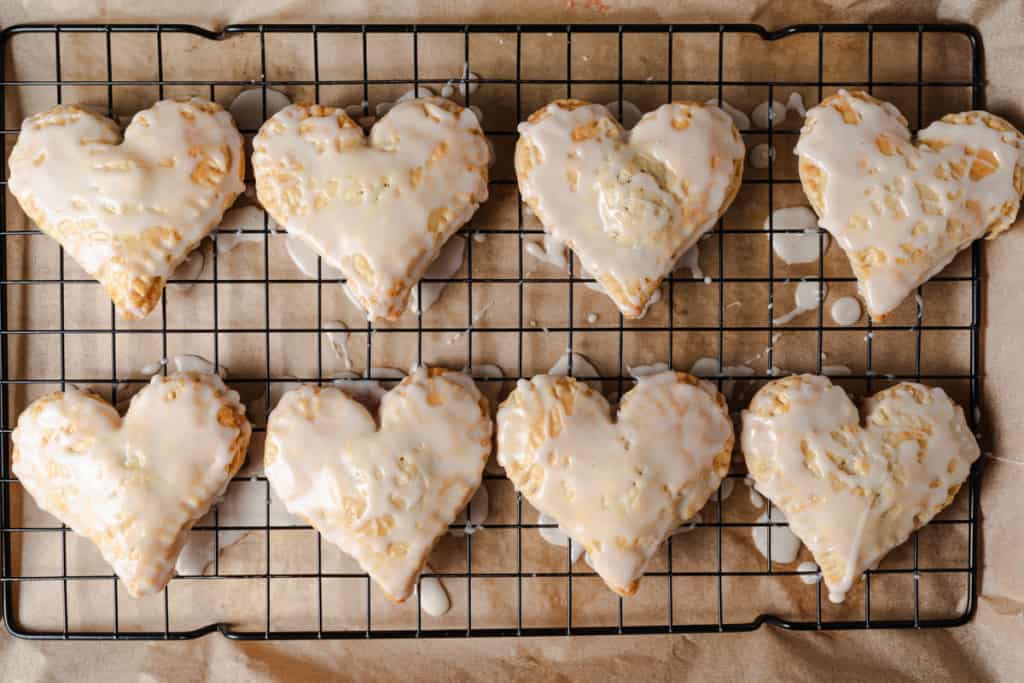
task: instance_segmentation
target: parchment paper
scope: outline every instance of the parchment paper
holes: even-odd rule
[[[1024,585],[1018,550],[1024,543],[1016,502],[1024,465],[989,458],[983,473],[981,594],[977,617],[965,627],[943,631],[789,633],[767,627],[746,635],[342,642],[236,643],[215,635],[185,643],[37,643],[0,636],[0,651],[8,680],[205,679],[269,680],[382,679],[735,679],[739,678],[1013,680],[1024,672]],[[920,2],[913,13],[882,3],[780,3],[690,2],[683,4],[522,2],[513,7],[488,3],[362,3],[326,9],[318,3],[186,2],[142,8],[130,3],[4,3],[0,22],[110,21],[181,22],[216,28],[232,22],[583,22],[754,21],[770,27],[821,21],[968,21],[981,28],[986,43],[988,109],[1024,125],[1024,89],[1016,75],[1024,8],[1014,2]],[[1016,304],[1024,237],[1018,228],[986,246],[983,328],[983,449],[1002,459],[1024,461],[1016,442],[1023,428],[1016,345],[1024,320]],[[218,617],[238,619],[238,601],[257,602],[242,626],[261,628],[263,581],[256,579],[246,592],[223,594],[225,582],[175,582],[174,606],[196,604],[195,612],[173,613],[173,628],[195,627]],[[165,78],[223,78],[252,73],[251,49],[229,57],[197,39],[165,45]],[[765,587],[731,586],[745,599],[729,601],[727,618],[747,618],[762,611],[806,616],[808,590],[795,578]],[[272,343],[271,372],[274,376],[316,376],[316,335],[294,335]],[[262,326],[262,288],[220,286],[220,323],[224,327]],[[219,344],[220,360],[237,376],[259,376],[264,368],[262,335],[226,335]],[[109,310],[97,287],[68,286],[69,326],[109,328]],[[574,623],[614,623],[614,602],[595,579],[574,584]],[[674,294],[674,322],[717,320],[718,293],[682,282]],[[284,532],[272,538],[274,571],[308,571],[313,532]],[[109,370],[109,335],[67,340],[72,371],[89,377]],[[188,292],[168,290],[168,326],[209,326],[212,313],[192,303],[210,298],[200,283]],[[565,289],[527,291],[525,316],[540,328],[566,324]],[[935,285],[926,290],[926,321],[963,323],[965,286]],[[493,236],[474,246],[474,276],[508,275],[516,245]],[[505,625],[515,594],[474,584],[474,625]],[[925,340],[928,367],[964,373],[966,335]],[[514,325],[515,306],[503,289],[474,285],[474,311],[495,300],[478,327]],[[816,360],[807,355],[816,333],[792,333],[775,343],[775,365],[788,370],[812,369]],[[766,290],[725,290],[731,324],[764,323]],[[717,603],[708,586],[676,586],[677,618],[710,621]],[[546,370],[565,349],[565,335],[528,334],[524,374]],[[538,584],[524,625],[564,624],[559,586]],[[466,338],[447,332],[425,338],[426,362],[462,367],[467,357]],[[516,370],[514,339],[474,334],[472,360]],[[57,351],[34,340],[31,347],[12,344],[13,370],[37,377],[52,371]],[[732,236],[722,266],[727,274],[768,263],[764,243]],[[283,39],[271,43],[270,78],[302,78],[303,45]],[[616,346],[596,332],[576,334],[573,345],[607,374],[617,372]],[[425,318],[425,325],[465,325],[468,292],[453,286]],[[94,78],[96,47],[86,38],[63,47],[64,78]],[[717,334],[676,336],[671,361],[685,370],[697,357],[717,355]],[[263,572],[261,535],[224,552],[220,571]],[[640,596],[627,603],[627,620],[652,621],[664,608],[665,587],[648,577]],[[668,360],[665,334],[627,336],[626,365]],[[484,86],[476,99],[491,127],[512,128],[516,114],[506,94]],[[608,65],[610,46],[578,35],[573,70],[582,79]],[[25,327],[53,325],[56,299],[12,297],[11,307]],[[378,335],[372,364],[407,367],[416,350],[402,335]],[[725,358],[766,371],[763,335],[726,340]],[[588,312],[598,314],[598,326],[613,323],[612,309],[600,294],[578,287],[573,323],[586,329]],[[88,627],[110,599],[79,586],[73,593],[72,627]],[[121,624],[162,628],[162,600],[136,603],[123,598]],[[453,78],[451,48],[421,42],[421,76]],[[358,67],[358,52],[321,37],[321,69],[341,74]],[[829,361],[863,371],[863,340],[830,334]],[[150,346],[160,337],[145,337],[147,344],[119,344],[118,363],[122,378],[159,357]],[[765,202],[750,185],[727,217],[727,225],[760,225]],[[514,227],[516,195],[496,189],[478,222]],[[515,539],[481,533],[473,540],[476,560],[499,564],[515,546]],[[962,537],[922,536],[922,561],[964,557]],[[894,371],[908,371],[907,339],[876,340],[875,355]],[[10,270],[44,278],[52,250],[40,239]],[[513,64],[497,43],[472,54],[474,70],[491,77]],[[663,65],[654,46],[635,45],[625,68],[656,77]],[[273,306],[275,327],[312,327],[311,305]],[[244,246],[219,259],[220,277],[251,276],[254,260]],[[523,51],[527,68],[561,74],[565,66],[544,50],[544,36]],[[375,626],[414,626],[415,611],[374,602]],[[560,566],[563,555],[524,534],[525,555],[541,569]],[[446,538],[432,560],[438,570],[464,570],[460,541]],[[358,313],[325,286],[323,318],[358,324]],[[275,587],[274,608],[314,600],[306,581]],[[118,92],[114,110],[127,114],[152,102],[155,93],[142,89]],[[491,482],[492,521],[506,521],[513,494],[507,484]],[[921,591],[942,616],[955,608],[944,595],[963,593],[964,587],[937,584]],[[726,555],[751,564],[761,560],[744,529],[726,547]],[[745,56],[752,77],[792,58],[782,50]],[[212,357],[213,347],[197,348],[198,337],[171,334],[165,354],[196,353]],[[967,106],[963,92],[924,105],[923,120]],[[68,536],[74,571],[97,571],[95,554]],[[310,628],[308,609],[272,613],[275,628]],[[698,530],[673,556],[674,563],[706,561]],[[382,45],[370,63],[379,67],[390,54],[408,71],[407,44]],[[65,88],[64,100],[106,103],[105,88]],[[756,517],[742,484],[727,504],[738,520]],[[287,256],[273,248],[269,264],[274,277],[299,277]],[[685,66],[689,74],[710,68],[700,45],[687,45]],[[726,91],[725,98],[748,112],[767,92]],[[113,69],[133,68],[133,54],[152,54],[149,45],[115,51]],[[447,624],[464,625],[464,590],[448,586],[454,605]],[[361,601],[354,612],[333,612],[326,628],[359,625]],[[320,98],[333,104],[359,102],[360,93],[325,88]],[[325,605],[346,605],[351,586],[325,586]],[[524,91],[524,114],[562,92]],[[19,79],[37,70],[52,78],[52,62],[17,62]],[[325,570],[345,571],[352,563],[325,545]],[[494,177],[511,177],[511,148],[499,148]],[[843,256],[833,247],[826,259],[826,274],[847,275]],[[365,335],[353,334],[350,346],[357,369],[365,366]],[[901,47],[877,42],[876,63],[914,68],[884,55]],[[805,203],[796,185],[775,198],[775,207]],[[881,92],[914,118],[912,95],[899,92]],[[663,96],[638,89],[625,95],[643,109]],[[700,261],[705,272],[718,273],[717,249],[710,247]],[[344,369],[324,343],[324,375]],[[616,95],[580,86],[575,94],[601,101]],[[888,588],[898,617],[906,585]],[[668,312],[664,303],[645,322],[664,325]],[[828,616],[859,615],[856,599]],[[528,258],[524,263],[538,275],[559,273]],[[370,94],[375,102],[402,94],[398,87]],[[897,319],[913,321],[913,302],[897,311]],[[786,158],[775,170],[793,176],[796,164]],[[789,294],[777,287],[777,306],[789,308]],[[899,550],[886,561],[897,567],[909,559]],[[816,266],[792,267],[793,277],[814,273]],[[218,87],[217,100],[229,103],[233,89]],[[301,301],[305,290],[270,294]],[[954,383],[945,387],[962,400],[967,389]],[[960,65],[942,63],[943,74],[959,74]],[[22,557],[46,570],[46,556]],[[968,273],[963,257],[948,272]],[[33,111],[28,92],[17,105]],[[23,404],[35,396],[28,390],[15,398]],[[80,276],[69,260],[66,277]],[[697,91],[676,96],[714,97]],[[873,585],[873,599],[887,592]],[[536,519],[524,505],[525,522]],[[883,604],[872,615],[885,618]]]

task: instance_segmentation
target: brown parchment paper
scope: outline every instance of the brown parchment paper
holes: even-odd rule
[[[215,635],[184,643],[70,643],[22,641],[0,634],[0,655],[6,680],[245,680],[692,679],[1015,680],[1024,672],[1024,586],[1019,551],[1024,543],[1016,498],[1024,479],[1024,465],[989,459],[982,481],[982,563],[978,614],[968,626],[944,631],[790,633],[766,627],[750,634],[466,640],[236,643]],[[1024,126],[1024,89],[1016,75],[1024,8],[1018,2],[924,2],[905,9],[882,2],[695,2],[651,4],[630,2],[410,3],[222,2],[185,0],[172,4],[57,2],[0,3],[0,23],[124,21],[196,23],[213,29],[234,22],[593,22],[752,21],[771,27],[821,21],[967,21],[981,28],[986,46],[989,109]],[[983,317],[983,449],[1007,460],[1024,461],[1017,443],[1023,429],[1017,345],[1024,323],[1018,304],[1024,235],[1018,228],[986,246]],[[262,628],[263,581],[235,583],[175,581],[171,628],[191,628],[221,617],[247,629]],[[165,38],[165,78],[223,78],[254,73],[251,48]],[[797,617],[809,614],[808,589],[793,581],[731,586],[726,619],[747,619],[764,610]],[[317,336],[298,334],[273,340],[269,362],[273,377],[316,376]],[[262,287],[220,285],[219,322],[222,327],[264,327]],[[220,339],[219,358],[233,375],[262,375],[265,361],[262,335],[233,335]],[[199,284],[188,291],[168,289],[168,327],[210,326],[209,285]],[[718,290],[682,282],[674,293],[674,323],[717,321]],[[286,609],[315,600],[308,581],[274,587],[274,628],[311,628],[310,608]],[[67,287],[68,326],[109,328],[109,308],[97,287]],[[109,371],[109,334],[68,340],[69,373],[95,377]],[[614,623],[614,600],[596,581],[574,582],[574,624]],[[967,285],[937,284],[926,287],[926,322],[964,324]],[[283,288],[270,296],[289,305],[272,305],[271,327],[314,327],[315,292]],[[537,328],[567,324],[564,285],[526,292],[524,318]],[[271,537],[273,571],[309,571],[312,532],[287,532]],[[526,626],[564,624],[563,588],[537,582],[534,595],[524,596]],[[12,370],[26,377],[51,376],[59,351],[37,339],[12,343]],[[109,628],[109,596],[86,587],[71,587],[72,628]],[[790,62],[797,76],[812,63],[789,48],[765,52],[754,41],[726,48],[744,54],[745,78]],[[967,340],[953,334],[924,341],[924,362],[934,371],[966,372]],[[724,291],[730,324],[764,323],[768,291],[747,285]],[[507,625],[515,592],[474,584],[474,625]],[[474,245],[474,276],[509,275],[517,245],[495,236]],[[283,38],[269,42],[268,78],[305,78],[306,47]],[[693,584],[675,588],[677,620],[713,621],[717,601],[710,586]],[[816,333],[790,333],[775,343],[775,365],[790,370],[814,368]],[[457,77],[462,50],[421,36],[421,76]],[[722,266],[726,274],[767,267],[767,244],[731,235]],[[496,301],[477,327],[515,325],[516,305],[508,291],[474,285],[474,310]],[[64,78],[93,78],[102,45],[83,38],[63,45]],[[11,276],[56,277],[52,247],[41,241],[10,257]],[[264,538],[256,533],[222,554],[221,572],[263,572]],[[566,348],[565,335],[528,334],[523,374],[546,370]],[[465,336],[441,332],[424,339],[425,361],[463,367],[468,353]],[[12,296],[12,317],[25,327],[53,326],[56,292],[47,297]],[[515,370],[515,338],[474,334],[472,360]],[[474,539],[474,568],[499,569],[515,547],[515,538],[481,532]],[[680,369],[717,352],[717,334],[677,334],[670,360]],[[604,78],[612,47],[577,35],[575,76]],[[426,326],[466,324],[468,292],[452,285],[423,321]],[[765,336],[732,335],[722,349],[726,359],[766,371]],[[374,339],[373,366],[409,367],[416,346],[397,333]],[[361,625],[362,602],[349,599],[358,586],[324,586],[325,605],[356,604],[356,608],[329,613],[325,629]],[[604,373],[617,372],[617,345],[601,335],[582,331],[573,344]],[[664,610],[665,587],[649,577],[638,596],[627,603],[627,620],[654,621]],[[118,376],[142,376],[141,367],[159,358],[157,335],[140,344],[118,344]],[[923,616],[949,616],[966,587],[939,582],[921,587]],[[828,361],[864,370],[863,333],[835,334],[827,338]],[[625,337],[626,365],[668,360],[667,340],[661,335]],[[492,127],[515,125],[509,94],[484,86],[474,98]],[[121,596],[121,624],[162,629],[162,600],[133,602]],[[893,371],[913,371],[907,337],[878,335],[874,355]],[[262,249],[245,245],[219,258],[219,277],[251,277],[254,262],[263,269]],[[752,186],[743,188],[726,225],[761,225],[767,200]],[[343,75],[360,64],[351,45],[323,36],[320,68]],[[964,558],[962,534],[922,536],[922,562]],[[602,296],[578,287],[573,322],[585,330],[589,312],[608,325],[614,313]],[[514,226],[515,193],[495,189],[477,222]],[[473,70],[492,77],[513,64],[503,44],[474,46]],[[540,35],[524,46],[524,64],[536,74],[565,72]],[[884,618],[888,595],[894,616],[905,616],[908,585],[873,585],[873,617]],[[407,44],[397,41],[370,55],[372,67],[392,74],[411,70]],[[697,73],[713,64],[714,45],[688,44],[673,72]],[[535,570],[561,567],[563,555],[524,534],[524,554]],[[166,356],[191,353],[213,357],[212,337],[169,335]],[[664,72],[656,46],[637,44],[625,66],[645,76]],[[374,603],[374,626],[414,627],[416,610]],[[431,560],[435,569],[465,570],[462,541],[446,538]],[[27,54],[13,64],[19,78],[52,78],[52,57]],[[358,312],[325,286],[323,319],[359,324]],[[923,121],[966,107],[966,92],[953,92],[923,104]],[[153,89],[119,89],[113,108],[127,115],[155,100]],[[725,555],[747,565],[760,561],[746,530],[726,540]],[[101,572],[94,552],[69,536],[69,571]],[[114,71],[151,59],[152,46],[123,44],[114,53]],[[899,64],[900,44],[876,43],[876,61],[906,78],[913,65]],[[509,521],[510,487],[491,481],[491,521]],[[673,555],[674,567],[708,561],[698,532]],[[267,266],[272,277],[299,277],[281,246],[273,243]],[[943,62],[943,55],[966,52],[936,45],[929,62],[948,76],[966,78],[965,65]],[[756,516],[741,485],[722,512],[748,521]],[[448,586],[454,608],[439,624],[464,626],[465,600],[462,586]],[[64,100],[106,104],[105,88],[68,88]],[[735,87],[724,98],[747,111],[768,95]],[[358,103],[361,93],[324,87],[320,99],[333,104]],[[22,570],[52,571],[52,552],[22,557]],[[524,115],[562,91],[524,90]],[[325,544],[324,570],[346,571],[354,565]],[[353,333],[349,346],[356,368],[365,367],[365,334]],[[841,252],[833,247],[825,260],[826,275],[848,274]],[[624,95],[644,109],[663,98],[640,87]],[[511,177],[511,148],[499,148],[494,177]],[[913,93],[878,91],[914,117]],[[774,198],[776,207],[806,203],[795,185]],[[858,618],[863,605],[855,597],[827,616]],[[617,93],[580,86],[573,94],[609,102]],[[27,91],[14,105],[30,112],[48,104]],[[776,174],[796,175],[787,149],[781,149]],[[716,249],[706,249],[700,263],[706,272],[718,273]],[[324,375],[342,370],[339,359],[324,351]],[[665,324],[668,313],[663,303],[642,324]],[[371,92],[371,101],[388,100],[407,87]],[[912,301],[895,313],[910,324],[916,312]],[[896,567],[909,561],[904,548],[886,560]],[[557,275],[557,270],[526,261],[535,274]],[[251,407],[259,424],[266,399],[254,398]],[[44,593],[22,597],[45,606],[54,595]],[[814,275],[816,266],[792,267],[792,276]],[[948,272],[966,273],[970,263],[960,257]],[[238,90],[225,87],[215,93],[226,104]],[[967,387],[952,382],[946,388],[963,400]],[[776,289],[777,306],[789,305],[785,287]],[[15,397],[22,405],[40,390],[30,389]],[[845,45],[855,65],[862,45]],[[843,78],[844,59],[834,61],[835,78]],[[963,513],[963,495],[947,514]],[[699,89],[676,96],[713,97]],[[69,260],[65,277],[81,276]],[[274,383],[270,403],[287,385]]]

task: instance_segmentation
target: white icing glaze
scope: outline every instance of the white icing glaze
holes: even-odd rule
[[[520,137],[516,150],[517,173],[523,197],[543,223],[546,231],[573,248],[586,271],[592,274],[626,316],[634,319],[644,312],[649,299],[682,254],[710,229],[732,199],[745,150],[728,116],[719,108],[673,103],[650,112],[627,134],[604,106],[561,100],[544,107],[519,126]]]
[[[354,557],[394,602],[404,601],[412,591],[417,577],[433,545],[480,485],[484,465],[491,448],[491,423],[485,402],[470,377],[460,373],[419,368],[381,399],[378,425],[371,413],[336,387],[303,386],[284,395],[268,420],[265,470],[269,481],[290,512],[306,519],[329,541]]]
[[[559,526],[552,527],[548,526],[540,526],[538,531],[542,539],[548,543],[560,547],[568,547],[572,543],[570,560],[574,565],[584,553],[584,549],[581,544],[571,540],[567,533]],[[558,523],[555,518],[543,513],[539,513],[537,523],[540,525],[557,525]]]
[[[800,117],[805,117],[807,112],[801,92],[794,91],[788,97],[785,105],[787,110],[797,113]]]
[[[135,115],[123,135],[115,122],[73,105],[61,105],[26,119],[10,156],[9,188],[29,216],[47,234],[61,242],[85,271],[102,283],[124,318],[146,317],[158,300],[164,282],[187,255],[219,222],[223,212],[243,189],[242,176],[244,169],[242,139],[229,114],[217,105],[197,98],[163,101]]]
[[[800,157],[800,176],[825,229],[832,233],[849,257],[870,315],[877,319],[894,309],[918,286],[946,266],[959,251],[988,231],[993,235],[1009,226],[1018,211],[1022,181],[1014,176],[1021,161],[1021,135],[1004,121],[984,112],[969,112],[933,123],[920,132],[914,145],[904,117],[889,103],[868,100],[866,94],[840,92],[809,111],[795,151]]]
[[[132,398],[128,413],[123,419],[111,405],[93,394],[73,389],[44,396],[24,410],[13,433],[12,471],[41,508],[59,518],[78,533],[93,541],[133,596],[147,595],[163,589],[173,572],[175,560],[191,524],[207,512],[241,464],[251,431],[236,393],[227,388],[218,376],[183,373],[167,377],[156,376]]]
[[[721,366],[717,359],[708,357],[701,357],[694,362],[690,369],[690,374],[701,377],[712,377],[720,374]]]
[[[735,489],[735,478],[731,477],[727,477],[723,479],[720,488],[719,496],[713,496],[711,500],[715,502],[719,500],[723,503],[731,496]]]
[[[350,355],[347,346],[350,336],[347,325],[341,321],[333,320],[335,321],[325,321],[322,328],[332,330],[332,331],[324,333],[332,350],[338,358],[342,360],[347,370],[352,369],[352,364]]]
[[[798,283],[794,293],[795,303],[794,309],[788,313],[773,319],[774,325],[782,325],[786,324],[802,314],[816,309],[827,295],[827,285],[823,282],[816,280],[805,280]]]
[[[689,371],[692,375],[704,378],[718,377],[722,376],[734,378],[755,375],[755,370],[747,365],[729,366],[722,366],[717,358],[701,357],[694,362]],[[722,382],[721,389],[722,394],[728,399],[732,399],[736,383],[736,379],[728,379]]]
[[[681,256],[674,268],[674,272],[684,269],[690,270],[691,276],[695,279],[704,279],[704,274],[700,267],[699,260],[700,253],[699,242],[697,242]]]
[[[851,326],[855,324],[860,320],[862,312],[859,301],[854,297],[847,296],[838,298],[833,302],[830,310],[832,318],[838,325],[845,326]]]
[[[456,537],[471,535],[480,529],[487,519],[489,512],[489,494],[486,484],[482,483],[465,508],[459,512],[454,521],[453,525],[462,525],[461,528],[449,528],[448,533]]]
[[[370,319],[397,319],[406,307],[410,289],[437,256],[442,246],[470,217],[487,195],[487,167],[491,154],[474,114],[446,100],[431,98],[399,103],[372,128],[369,137],[342,111],[328,107],[292,105],[265,123],[254,141],[253,165],[260,202],[288,232],[306,240],[327,262],[343,271],[349,288]]]
[[[315,278],[318,276],[317,269],[317,262],[318,256],[315,250],[301,238],[295,235],[286,235],[285,240],[286,250],[293,263],[301,272],[309,277]],[[339,279],[345,276],[340,270],[325,261],[321,261],[321,278],[327,280]],[[353,300],[353,304],[358,307],[358,303]]]
[[[716,98],[706,100],[705,104],[718,107],[724,111],[732,120],[736,128],[740,131],[750,130],[751,126],[751,121],[748,115],[725,100],[720,100]]]
[[[219,231],[234,230],[234,233],[219,232],[215,234],[216,246],[219,254],[227,253],[244,244],[263,244],[265,237],[263,233],[265,219],[263,210],[258,205],[250,204],[244,206],[232,208],[226,212],[218,228]],[[272,217],[266,217],[267,224],[266,229],[271,233],[275,233],[277,226]],[[315,275],[315,256],[314,258],[314,277]]]
[[[160,372],[163,366],[167,364],[167,359],[163,359],[144,365],[140,370],[141,374],[147,376],[151,376]]]
[[[657,374],[669,370],[669,367],[666,363],[660,362],[648,365],[632,366],[627,366],[627,372],[635,378]],[[548,373],[552,374],[556,373]]]
[[[760,129],[778,128],[785,119],[787,114],[787,106],[783,103],[774,100],[770,101],[765,101],[759,104],[752,110],[751,119],[754,125]]]
[[[703,520],[702,514],[698,511],[691,519],[683,521],[681,525],[670,534],[672,536],[684,535],[694,530]]]
[[[646,563],[667,536],[702,507],[728,469],[732,443],[732,425],[724,401],[710,384],[671,371],[638,378],[636,386],[623,396],[614,422],[604,397],[572,379],[543,375],[519,382],[516,389],[497,411],[498,458],[517,490],[540,511],[555,518],[561,527],[589,553],[597,571],[611,588],[622,595],[634,594]]]
[[[553,376],[570,376],[584,378],[600,377],[600,373],[590,360],[581,354],[571,353],[572,365],[570,373],[570,355],[568,351],[557,359],[556,363],[548,370],[547,374]],[[601,392],[602,388],[600,380],[589,379],[584,381],[595,391]]]
[[[744,482],[748,484],[748,495],[750,504],[756,508],[761,508],[765,506],[765,502],[763,496],[758,492],[753,484],[752,480]]]
[[[462,265],[464,257],[466,243],[464,238],[459,235],[453,235],[443,246],[438,256],[424,273],[423,279],[445,279],[453,277]],[[413,286],[409,302],[408,310],[415,314],[429,311],[440,297],[446,286],[446,282],[422,282],[417,286]],[[421,307],[420,302],[421,291],[423,303]]]
[[[342,389],[346,394],[360,403],[370,411],[375,413],[381,400],[388,390],[381,383],[404,379],[406,375],[403,371],[394,368],[382,367],[374,367],[366,375],[374,379],[363,378],[354,372],[348,371],[340,373],[332,379],[332,383]]]
[[[439,578],[432,576],[426,576],[419,579],[419,584],[416,588],[420,595],[420,605],[423,611],[432,616],[437,617],[446,614],[449,610],[451,606],[450,599],[444,587]]]
[[[542,262],[552,265],[559,270],[568,271],[569,266],[567,248],[565,243],[546,233],[540,243],[533,240],[524,241],[524,251]],[[597,290],[603,292],[603,289]]]
[[[465,62],[458,88],[460,94],[464,97],[467,93],[472,94],[476,93],[480,86],[480,77],[477,73],[469,71],[469,64]]]
[[[802,230],[802,233],[772,232],[772,245],[774,253],[787,264],[798,264],[816,262],[819,257],[819,236],[821,241],[820,250],[823,255],[830,245],[830,239],[828,234],[819,235],[816,216],[810,208],[801,206],[776,209],[770,217],[766,217],[763,227],[767,232],[770,226],[773,231],[788,230]]]
[[[217,374],[222,378],[227,377],[227,370],[222,366],[218,367],[212,362],[201,356],[190,354],[177,355],[171,359],[171,363],[174,367],[176,372],[181,373]]]
[[[410,101],[419,98],[427,98],[435,96],[434,91],[429,87],[421,85],[417,88],[411,89],[405,92],[398,98],[394,101],[384,101],[377,104],[375,108],[376,117],[382,117],[387,114],[398,104]]]
[[[949,503],[980,452],[960,409],[941,389],[906,383],[892,387],[866,400],[862,416],[841,387],[833,386],[826,376],[799,375],[770,383],[760,390],[743,415],[742,450],[757,487],[785,512],[793,532],[808,546],[822,570],[831,600],[840,603],[858,577]]]
[[[795,561],[801,546],[801,542],[787,527],[767,526],[751,526],[751,533],[756,548],[761,555],[775,563],[789,564]],[[771,507],[772,523],[785,522],[786,518],[782,511],[773,504]],[[759,524],[764,524],[769,522],[767,509],[755,520]],[[769,542],[771,547],[769,559]],[[755,489],[751,487],[751,493]]]
[[[264,112],[264,88],[252,88],[240,91],[230,105],[229,110],[239,128],[248,132],[254,132],[264,121],[291,104],[290,98],[283,92],[270,88],[266,88],[265,113]]]
[[[774,152],[771,146],[765,143],[759,143],[750,149],[748,156],[749,163],[752,168],[759,169],[766,169],[771,165],[774,157]]]
[[[800,563],[797,567],[797,571],[802,573],[799,578],[803,583],[811,585],[819,583],[821,579],[821,575],[818,566],[813,562],[808,561]],[[815,572],[812,574],[806,572],[808,572]]]

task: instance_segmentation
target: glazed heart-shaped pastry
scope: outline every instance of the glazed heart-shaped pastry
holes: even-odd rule
[[[514,392],[501,404],[497,416],[498,460],[516,489],[540,512],[550,516],[589,553],[592,566],[612,590],[625,597],[635,593],[646,564],[667,536],[700,510],[728,471],[733,443],[732,424],[724,398],[710,384],[683,373],[667,371],[637,379],[637,385],[623,396],[615,419],[605,398],[583,383],[569,377],[543,375],[519,382]]]
[[[856,580],[951,502],[980,452],[961,410],[941,389],[906,382],[881,391],[865,401],[861,415],[844,390],[823,376],[797,375],[769,383],[758,392],[743,415],[741,445],[754,485],[785,513],[791,530],[811,551],[822,572],[832,602],[842,602]]]
[[[306,519],[327,539],[355,558],[394,603],[401,603],[410,595],[431,550],[481,484],[483,469],[491,449],[491,423],[487,402],[467,375],[447,370],[418,368],[381,399],[377,419],[360,403],[335,386],[303,386],[285,394],[269,417],[264,466],[267,478],[289,512]]]
[[[254,141],[253,166],[259,200],[277,222],[309,244],[328,263],[344,273],[350,295],[365,311],[369,319],[397,320],[405,310],[409,293],[448,239],[469,220],[481,202],[486,201],[490,149],[474,113],[447,100],[430,97],[399,103],[375,124],[367,139],[359,125],[338,108],[311,104],[289,105],[264,123]]]
[[[227,388],[218,375],[181,372],[170,376],[156,376],[132,398],[127,414],[122,418],[115,408],[94,393],[75,389],[48,394],[31,403],[20,416],[13,434],[12,470],[38,506],[95,544],[134,597],[162,591],[173,573],[177,557],[192,526],[224,492],[243,461],[252,431],[237,393]]]
[[[716,107],[681,101],[667,104],[645,115],[628,134],[604,106],[575,100],[558,100],[537,111],[519,126],[515,163],[521,195],[553,238],[567,244],[627,318],[641,318],[664,277],[672,270],[679,258],[707,232],[730,205],[740,185],[745,147],[729,116]]]
[[[809,110],[795,151],[799,156],[799,172],[803,188],[820,219],[820,225],[831,233],[846,253],[871,317],[880,321],[915,289],[943,269],[963,249],[982,235],[993,237],[1012,226],[1024,188],[1021,134],[1005,120],[981,110],[948,115],[922,130],[913,142],[905,119],[895,107],[863,93],[840,91]]]
[[[165,282],[194,247],[219,224],[224,212],[244,188],[243,141],[230,115],[218,105],[195,97],[178,100],[164,100],[136,114],[122,135],[117,123],[83,107],[63,104],[25,120],[10,156],[10,189],[27,215],[48,235],[57,240],[86,272],[101,283],[123,318],[132,319],[147,317],[160,299]]]

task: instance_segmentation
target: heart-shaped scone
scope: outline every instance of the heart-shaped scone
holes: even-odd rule
[[[243,461],[252,431],[237,393],[227,388],[218,375],[181,372],[170,376],[156,376],[132,398],[127,414],[122,418],[114,407],[92,392],[75,389],[48,394],[31,403],[20,416],[13,434],[12,470],[38,506],[96,544],[132,596],[138,597],[163,590],[173,573],[177,557],[192,526],[224,492]]]
[[[397,320],[406,309],[408,295],[447,240],[467,221],[486,198],[490,149],[473,112],[445,99],[428,97],[396,104],[372,129],[369,136],[342,110],[322,105],[299,104],[286,107],[264,123],[254,141],[253,166],[259,200],[274,219],[317,251],[325,261],[345,274],[350,295],[366,312],[368,319]]]
[[[981,110],[950,114],[922,130],[914,143],[905,118],[894,106],[863,93],[839,91],[808,111],[795,151],[799,156],[799,172],[804,191],[820,218],[820,225],[831,233],[846,253],[871,317],[880,321],[915,289],[943,269],[963,249],[984,234],[992,238],[1013,224],[1024,188],[1024,161],[1021,134],[1005,120]]]
[[[358,401],[335,386],[303,386],[285,394],[268,419],[264,472],[288,511],[307,520],[322,536],[356,559],[393,602],[401,603],[409,596],[433,546],[480,486],[484,466],[491,450],[491,423],[487,402],[468,375],[448,370],[419,368],[381,398],[377,419]]]
[[[612,590],[625,597],[635,594],[645,566],[666,537],[703,507],[728,470],[734,438],[726,401],[711,384],[684,373],[666,371],[637,379],[637,385],[624,395],[614,420],[605,397],[571,377],[544,375],[521,381],[497,412],[498,460],[515,487],[538,511],[554,518],[570,537],[588,552],[592,566]]]
[[[10,189],[27,215],[48,235],[57,240],[84,270],[101,283],[123,318],[132,319],[147,317],[159,300],[166,281],[194,247],[219,224],[224,212],[244,189],[243,141],[230,115],[217,104],[194,97],[178,100],[164,100],[135,115],[123,135],[117,123],[88,109],[73,105],[61,105],[25,120],[10,156]]]
[[[558,100],[537,111],[519,126],[515,163],[521,195],[551,236],[573,249],[586,271],[595,278],[627,318],[641,318],[664,277],[672,270],[679,258],[707,232],[730,205],[740,185],[745,147],[729,116],[717,107],[682,101],[668,103],[645,115],[628,134],[605,106],[574,100]]]
[[[842,602],[855,581],[949,504],[968,475],[972,463],[979,457],[979,449],[961,410],[941,389],[906,382],[881,391],[865,401],[862,415],[844,391],[824,376],[796,375],[772,382],[761,388],[742,415],[741,447],[756,487],[784,512],[791,530],[809,548],[819,566],[833,602]]]

